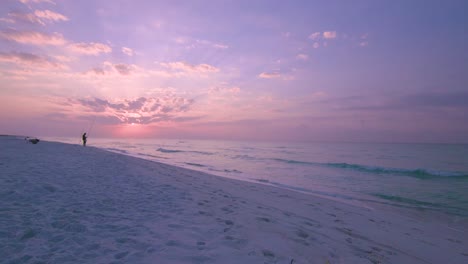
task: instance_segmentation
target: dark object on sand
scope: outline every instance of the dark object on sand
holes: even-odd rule
[[[37,144],[40,140],[36,138],[31,138],[27,137],[24,139],[33,144]]]

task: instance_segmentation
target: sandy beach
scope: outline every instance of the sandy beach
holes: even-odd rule
[[[1,263],[289,263],[468,263],[467,218],[448,222],[443,216],[437,217],[428,213],[391,210],[387,208],[339,202],[325,198],[264,185],[224,178],[186,169],[105,151],[98,148],[42,141],[35,145],[26,143],[21,137],[1,136],[0,141],[0,248]]]

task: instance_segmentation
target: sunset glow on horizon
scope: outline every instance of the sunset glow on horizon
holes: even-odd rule
[[[91,137],[174,138],[241,140],[404,142],[468,142],[468,70],[467,1],[266,1],[143,1],[5,0],[0,8],[0,133],[37,136],[76,136],[82,131],[92,130]]]

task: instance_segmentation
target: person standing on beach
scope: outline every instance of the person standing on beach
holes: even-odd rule
[[[86,131],[82,136],[83,146],[86,146],[87,138]]]

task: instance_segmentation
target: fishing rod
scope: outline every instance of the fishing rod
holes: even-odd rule
[[[81,144],[82,139],[81,138],[83,134],[83,129],[80,130],[79,138],[78,136],[79,140],[78,144]]]
[[[95,120],[96,120],[96,116],[94,116],[94,118],[88,130],[87,134],[88,136],[91,132],[94,126]]]
[[[96,120],[96,116],[94,116],[94,118],[89,127],[87,128],[90,128],[86,131],[88,132],[84,131],[83,132],[83,128],[80,132],[80,135],[79,144],[81,144],[83,139],[83,133],[86,132],[86,133],[88,137],[91,132],[94,126],[95,120]]]

